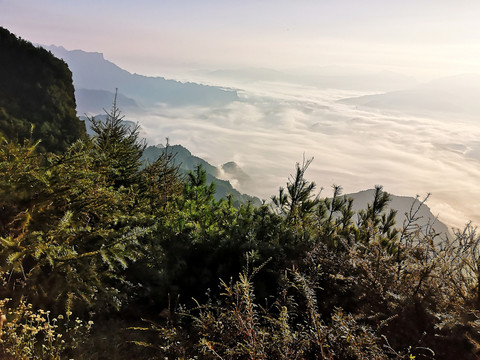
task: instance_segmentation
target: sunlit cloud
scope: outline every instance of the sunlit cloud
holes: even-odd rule
[[[147,110],[145,115],[135,115],[148,135],[149,144],[165,143],[166,136],[172,144],[181,143],[196,155],[204,158],[215,166],[234,160],[255,180],[251,187],[239,189],[265,199],[276,193],[278,187],[284,185],[296,162],[302,161],[303,156],[316,158],[307,172],[308,179],[316,182],[319,187],[329,188],[333,183],[342,185],[346,192],[355,192],[381,184],[389,191],[397,195],[411,196],[432,194],[428,204],[434,213],[449,225],[460,227],[469,220],[480,223],[480,207],[474,199],[480,199],[480,190],[477,185],[480,175],[479,148],[480,130],[468,123],[452,123],[433,118],[394,114],[373,110],[369,111],[336,102],[339,97],[331,92],[298,87],[284,88],[267,96],[270,83],[260,91],[261,97],[250,91],[246,100],[233,103],[224,108],[211,109],[196,107],[175,108],[163,107]]]

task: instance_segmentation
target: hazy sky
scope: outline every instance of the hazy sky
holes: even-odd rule
[[[480,0],[407,0],[397,1],[375,0],[254,0],[163,0],[138,0],[134,1],[114,0],[68,0],[0,0],[0,24],[18,35],[35,43],[61,45],[67,48],[103,52],[106,58],[133,72],[148,74],[162,74],[162,67],[212,68],[248,65],[278,68],[306,66],[343,65],[372,69],[394,70],[410,74],[431,76],[480,71]]]

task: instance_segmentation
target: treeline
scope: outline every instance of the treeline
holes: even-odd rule
[[[145,168],[140,161],[145,145],[138,137],[138,129],[124,125],[115,103],[105,121],[92,120],[94,137],[82,137],[59,153],[39,151],[39,143],[29,139],[19,142],[3,138],[0,144],[0,267],[3,283],[1,290],[3,318],[0,348],[5,359],[430,359],[477,359],[480,336],[479,237],[471,225],[451,239],[441,238],[428,227],[415,226],[420,202],[415,203],[402,226],[394,224],[395,211],[384,212],[390,196],[378,185],[369,207],[358,213],[352,212],[352,200],[342,196],[340,186],[323,198],[305,176],[310,160],[297,165],[293,175],[270,203],[257,207],[247,204],[234,208],[231,198],[214,200],[215,185],[206,185],[206,174],[200,167],[186,176],[180,174],[169,150]]]

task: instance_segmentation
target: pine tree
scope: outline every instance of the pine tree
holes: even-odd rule
[[[127,187],[138,182],[139,178],[139,169],[141,165],[140,159],[146,146],[146,142],[139,139],[139,125],[130,126],[124,122],[124,117],[116,104],[117,94],[116,90],[111,111],[106,113],[106,118],[104,121],[95,119],[94,117],[90,118],[92,125],[92,129],[95,134],[93,140],[97,151],[99,166],[103,167],[107,175],[113,182],[115,187],[123,186]]]
[[[305,179],[305,173],[313,159],[304,160],[302,164],[296,163],[296,172],[294,176],[290,176],[289,180],[287,184],[287,189],[280,187],[278,196],[272,196],[272,201],[279,213],[285,216],[287,223],[293,227],[295,233],[294,238],[294,243],[304,242],[310,238],[309,229],[312,221],[314,212],[319,202],[318,196],[314,194],[316,184]]]
[[[0,238],[1,270],[8,274],[7,296],[18,298],[26,294],[34,303],[72,308],[75,304],[97,308],[103,304],[118,307],[126,297],[123,290],[126,284],[123,270],[143,254],[142,241],[155,221],[144,196],[140,196],[139,187],[135,182],[139,178],[139,160],[143,145],[138,140],[138,130],[127,130],[121,122],[115,102],[110,116],[104,124],[97,123],[95,138],[76,141],[64,154],[39,155],[35,152],[36,144],[28,142],[22,145],[6,142],[0,145],[0,197],[4,210]]]

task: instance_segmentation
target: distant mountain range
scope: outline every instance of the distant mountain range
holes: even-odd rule
[[[461,75],[437,79],[433,81],[403,90],[373,95],[368,95],[340,100],[339,102],[359,106],[398,111],[422,115],[433,114],[441,116],[449,116],[453,113],[473,116],[477,117],[480,112],[480,74],[466,74]]]
[[[180,145],[172,145],[168,147],[168,152],[175,155],[174,160],[175,165],[180,166],[180,171],[184,173],[194,170],[197,165],[201,165],[207,174],[207,184],[214,182],[216,186],[216,191],[215,198],[218,200],[226,197],[227,194],[233,195],[234,203],[245,203],[249,201],[253,204],[259,206],[262,202],[258,198],[246,194],[242,194],[233,187],[229,180],[220,179],[226,175],[230,179],[238,183],[251,180],[247,174],[234,162],[227,163],[218,168],[210,164],[204,160],[191,154],[189,150]],[[147,163],[151,163],[167,150],[162,144],[156,146],[148,146],[143,153],[142,160]]]
[[[102,106],[109,106],[113,97],[113,92],[118,88],[121,95],[119,105],[127,108],[131,106],[150,106],[160,103],[178,106],[192,105],[215,106],[225,104],[239,99],[236,91],[213,86],[202,85],[194,83],[184,83],[159,77],[150,77],[131,73],[104,59],[103,54],[94,52],[87,52],[80,50],[69,51],[62,47],[53,46],[44,46],[57,57],[63,59],[68,65],[73,74],[73,80],[76,92],[80,92],[77,99],[77,113],[95,113],[101,100],[110,96],[110,101]],[[95,101],[97,95],[101,96]]]
[[[103,114],[105,110],[111,109],[110,108],[115,95],[113,91],[85,89],[80,88],[75,90],[75,97],[79,114],[89,113],[94,114]],[[121,93],[117,93],[117,106],[124,111],[138,110],[139,106],[135,100],[124,95]]]
[[[104,59],[103,54],[85,52],[81,50],[68,51],[62,47],[48,46],[47,48],[56,56],[64,59],[72,70],[78,113],[99,114],[110,107],[114,94],[114,90],[118,87],[117,105],[124,111],[137,110],[142,107],[162,103],[174,106],[193,105],[215,106],[238,100],[236,91],[219,87],[179,82],[158,77],[149,77],[131,73]],[[478,98],[466,94],[476,94],[480,89],[480,75],[442,79],[400,91],[392,91],[381,94],[344,99],[340,102],[363,106],[416,111],[473,111],[480,110]],[[274,70],[249,68],[251,69],[221,70],[209,74],[214,77],[235,79],[246,82],[257,81],[286,82],[329,88],[363,90],[387,90],[401,88],[414,83],[413,79],[398,74],[385,72],[376,74],[354,75],[324,75],[309,76],[300,74],[286,73]],[[244,203],[249,201],[256,205],[262,204],[259,199],[239,192],[232,185],[240,185],[245,188],[252,184],[252,179],[234,162],[229,162],[217,167],[194,155],[182,145],[174,145],[167,148],[175,155],[175,162],[183,173],[193,170],[198,163],[207,171],[207,183],[215,182],[217,191],[216,199],[224,198],[228,194],[232,194],[236,203]],[[390,208],[398,210],[397,219],[397,226],[401,228],[406,215],[416,199],[391,195]],[[426,205],[422,205],[418,214],[420,218],[418,224],[423,227],[430,222],[438,233],[449,234],[449,230],[444,224],[437,220]],[[373,189],[346,195],[354,199],[354,212],[363,209],[373,200]],[[154,162],[165,149],[162,145],[147,147],[142,158],[145,162]],[[87,132],[91,132],[87,119]]]

